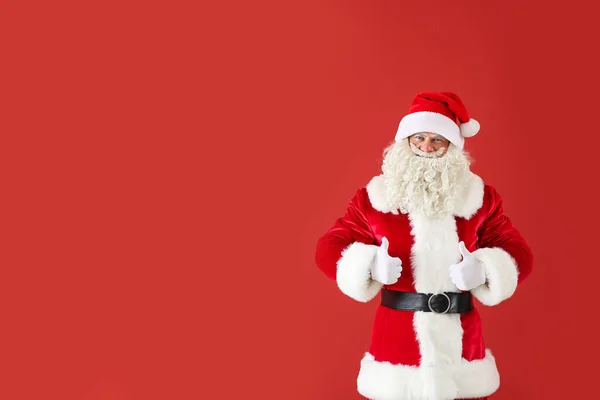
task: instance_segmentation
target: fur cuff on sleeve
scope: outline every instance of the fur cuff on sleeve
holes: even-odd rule
[[[339,288],[343,293],[356,300],[362,302],[368,302],[378,294],[383,285],[380,283],[371,279],[370,271],[372,263],[376,254],[377,246],[373,245],[368,245],[358,242],[354,242],[343,251],[342,255],[337,264],[337,283]]]
[[[486,283],[472,290],[472,294],[483,304],[489,306],[497,305],[508,298],[512,296],[516,289],[518,281],[518,269],[515,261],[507,252],[500,248],[482,248],[472,252],[473,256],[485,266]]]

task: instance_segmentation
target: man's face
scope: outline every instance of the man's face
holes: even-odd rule
[[[439,157],[443,156],[447,151],[450,144],[449,140],[438,134],[433,133],[429,132],[421,132],[413,135],[408,138],[409,142],[415,146],[420,150],[425,153],[436,153],[436,156]]]

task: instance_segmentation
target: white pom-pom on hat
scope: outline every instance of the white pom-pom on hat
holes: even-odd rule
[[[472,137],[476,135],[479,131],[480,129],[480,125],[478,121],[470,117],[469,121],[464,123],[460,124],[460,131],[462,136],[465,137]]]

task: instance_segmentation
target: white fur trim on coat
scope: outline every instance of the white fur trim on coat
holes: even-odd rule
[[[397,209],[390,208],[387,203],[385,193],[385,184],[383,175],[379,175],[372,178],[366,187],[366,190],[371,204],[374,209],[383,213],[399,214]]]
[[[477,175],[470,172],[466,187],[455,207],[454,216],[470,219],[483,205],[484,188],[484,181]]]
[[[470,176],[468,179],[467,184],[460,198],[457,202],[455,211],[453,214],[458,217],[469,219],[483,206],[484,186],[484,182],[480,177],[469,171]],[[383,175],[379,175],[372,178],[366,187],[370,202],[374,209],[381,212],[386,213],[398,214],[398,210],[390,207],[387,203],[385,193],[385,185]]]
[[[471,254],[484,265],[487,280],[486,284],[480,286],[471,290],[472,294],[483,304],[489,306],[496,305],[505,300],[513,295],[516,289],[518,281],[518,269],[515,260],[504,250],[500,248],[480,248]]]
[[[374,260],[378,247],[374,245],[369,245],[358,242],[354,242],[343,251],[342,255],[337,264],[337,283],[340,290],[349,297],[361,302],[368,302],[378,294],[383,284],[371,279],[371,266]]]
[[[438,371],[443,379],[438,386],[435,394],[431,393],[427,378],[430,374],[427,367],[417,367],[401,365],[394,365],[388,362],[376,362],[371,354],[366,353],[361,362],[360,372],[357,379],[357,389],[360,394],[370,399],[385,400],[421,400],[425,399],[450,400],[461,398],[473,398],[489,396],[499,388],[500,380],[495,360],[490,350],[487,350],[485,358],[481,360],[467,361],[463,359],[458,363],[444,366],[442,370]]]
[[[420,369],[420,384],[426,399],[440,399],[445,397],[439,397],[446,393],[455,393],[457,384],[451,372],[455,365],[460,365],[462,361],[462,347],[463,331],[460,314],[449,314],[441,315],[424,312],[415,312],[413,319],[413,325],[421,356],[420,363],[425,367]],[[411,255],[414,278],[414,285],[417,292],[430,293],[457,292],[457,289],[450,277],[448,266],[457,262],[461,257],[459,249],[455,218],[450,216],[439,219],[431,219],[424,216],[410,214],[410,220],[414,242],[411,251]]]

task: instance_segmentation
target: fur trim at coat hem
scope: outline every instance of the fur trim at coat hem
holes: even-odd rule
[[[357,381],[357,389],[362,396],[375,400],[448,400],[486,397],[496,392],[500,384],[500,379],[495,360],[489,348],[484,359],[471,361],[462,360],[459,364],[433,367],[396,365],[386,362],[377,362],[370,353],[366,353],[361,362],[361,366]]]
[[[362,302],[367,302],[374,298],[379,292],[383,284],[371,279],[371,267],[377,252],[378,247],[374,245],[369,245],[358,242],[354,242],[343,251],[341,257],[337,263],[337,285],[342,292],[355,300]]]

